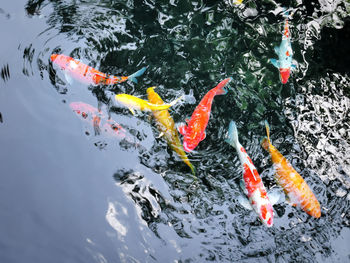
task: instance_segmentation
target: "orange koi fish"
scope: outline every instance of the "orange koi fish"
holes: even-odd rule
[[[186,120],[188,124],[181,124],[178,129],[180,133],[184,136],[183,143],[184,150],[187,152],[191,152],[206,136],[205,130],[207,126],[210,116],[212,104],[213,100],[216,95],[226,94],[227,92],[225,88],[224,88],[227,83],[232,79],[228,78],[222,81],[214,88],[209,91],[202,99],[199,104],[194,111],[192,115],[190,120]]]
[[[195,169],[189,160],[184,150],[175,126],[174,120],[170,115],[169,111],[165,109],[166,110],[152,111],[153,115],[156,120],[159,131],[163,134],[169,145],[180,157],[183,161],[183,162],[189,166],[191,170],[193,175],[195,175]],[[154,91],[154,87],[147,88],[148,99],[150,103],[158,105],[164,105],[164,102],[158,94]]]
[[[299,206],[308,214],[316,218],[320,218],[321,214],[320,204],[315,196],[312,191],[304,180],[300,175],[292,166],[284,156],[271,144],[269,134],[270,129],[268,123],[265,121],[267,136],[262,143],[262,147],[266,150],[270,152],[271,158],[275,168],[276,172],[275,177],[278,183],[283,189],[293,206]]]
[[[229,127],[228,135],[226,141],[228,143],[236,149],[240,160],[243,165],[244,170],[243,173],[243,179],[245,191],[249,200],[251,206],[259,216],[260,220],[268,227],[271,227],[273,224],[273,208],[268,196],[267,192],[259,175],[251,159],[248,155],[243,147],[239,142],[238,137],[238,133],[237,128],[235,122],[231,121]]]
[[[98,85],[100,84],[111,85],[123,82],[130,80],[137,83],[137,77],[141,76],[145,71],[147,67],[144,67],[138,71],[129,76],[123,76],[119,77],[111,75],[108,75],[97,70],[87,65],[68,56],[61,54],[51,54],[51,61],[57,65],[69,75],[66,75],[67,79],[71,76],[76,79],[83,83],[87,84]]]
[[[88,104],[81,102],[73,102],[68,106],[75,112],[85,120],[92,124],[94,128],[95,134],[98,135],[102,132],[106,133],[107,135],[121,139],[126,139],[132,142],[131,135],[129,135],[127,131],[120,125],[114,121],[110,119],[108,119],[104,113],[96,108]]]

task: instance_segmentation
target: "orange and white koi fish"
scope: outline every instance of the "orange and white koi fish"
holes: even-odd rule
[[[191,117],[191,119],[187,120],[187,124],[181,124],[178,128],[180,133],[184,136],[183,143],[184,150],[187,152],[191,152],[206,136],[205,130],[207,126],[210,116],[212,104],[213,100],[216,95],[226,94],[227,92],[225,88],[226,84],[232,79],[228,78],[222,81],[214,88],[209,91],[202,99],[199,104],[194,111]]]
[[[111,75],[108,75],[97,70],[87,65],[68,56],[61,54],[51,54],[51,61],[55,64],[59,66],[65,73],[67,79],[69,80],[70,76],[78,80],[83,83],[87,84],[98,85],[100,84],[111,85],[123,82],[130,80],[137,83],[137,77],[141,76],[145,71],[147,67],[144,67],[136,72],[129,76],[123,76],[119,77]]]
[[[251,206],[259,216],[260,220],[268,227],[271,227],[273,224],[273,208],[268,196],[267,192],[259,175],[251,159],[248,155],[243,147],[239,142],[237,128],[235,122],[231,121],[229,126],[228,135],[226,141],[228,143],[236,149],[240,160],[243,165],[244,170],[243,173],[243,180],[247,196],[250,202]]]
[[[153,111],[153,115],[157,122],[158,129],[165,138],[172,149],[178,154],[185,164],[189,166],[191,170],[193,175],[195,175],[195,169],[189,160],[184,150],[175,126],[175,123],[168,110],[160,110],[158,111]],[[154,86],[147,89],[148,98],[149,102],[159,105],[163,105],[164,103],[160,96],[154,91]]]
[[[126,139],[131,142],[133,142],[129,133],[119,124],[111,119],[107,118],[106,114],[94,107],[88,104],[81,102],[73,102],[68,106],[75,112],[86,121],[90,123],[93,127],[96,135],[103,133],[107,134],[109,136],[116,137],[120,139]]]
[[[308,214],[318,219],[321,215],[321,211],[319,202],[310,188],[304,180],[296,170],[292,166],[284,156],[271,144],[269,134],[270,129],[268,123],[265,121],[267,136],[262,143],[262,147],[270,153],[273,164],[276,171],[275,177],[277,182],[283,189],[289,200],[293,206],[299,206]]]

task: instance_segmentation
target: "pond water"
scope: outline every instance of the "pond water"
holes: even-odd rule
[[[143,0],[115,1],[74,1],[17,0],[0,2],[1,37],[0,54],[0,175],[0,262],[320,262],[350,262],[350,85],[350,4],[346,1],[246,1],[240,6],[227,1],[161,1]],[[255,164],[267,188],[277,187],[273,177],[274,171],[269,157],[259,144],[265,135],[264,119],[270,121],[272,142],[305,179],[320,202],[322,214],[319,219],[312,218],[300,209],[285,203],[274,204],[275,215],[273,228],[264,227],[255,213],[242,207],[237,198],[241,193],[239,182],[243,171],[235,150],[224,141],[229,122],[235,120],[238,127],[240,140]],[[176,123],[183,122],[192,112],[203,96],[221,80],[232,76],[228,94],[215,97],[205,138],[189,156],[197,171],[198,182],[194,183],[188,168],[170,149],[147,112],[133,116],[127,109],[115,105],[114,94],[125,93],[146,99],[146,88],[156,85],[158,94],[167,102],[192,91],[196,102],[186,101],[178,104],[170,111]],[[96,86],[67,81],[63,73],[49,61],[52,53],[65,54],[108,74],[127,76],[144,66],[149,67],[136,84],[129,81],[111,86]],[[267,59],[276,57],[273,48],[281,42],[283,22],[283,7],[289,8],[292,45],[297,68],[286,85],[281,84],[277,70]],[[83,102],[101,110],[105,115],[104,121],[113,120],[125,129],[128,140],[94,129],[90,119],[77,114],[68,106],[73,102]]]

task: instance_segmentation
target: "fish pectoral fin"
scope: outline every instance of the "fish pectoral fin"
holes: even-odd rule
[[[206,132],[204,131],[201,136],[200,141],[204,140],[206,137]]]
[[[185,135],[187,130],[187,125],[185,123],[181,123],[177,125],[177,128],[180,134]]]
[[[292,200],[291,199],[288,195],[287,195],[285,199],[286,202],[290,205],[294,207],[298,206],[298,203]]]
[[[279,60],[273,59],[268,60],[277,68],[279,68]]]
[[[242,178],[240,181],[240,187],[243,192],[243,193],[247,195],[248,193],[247,188],[246,190],[245,184]]]
[[[72,85],[74,81],[73,80],[71,76],[70,76],[66,71],[64,75],[66,80],[70,85]]]
[[[134,109],[133,109],[129,107],[130,108],[128,108],[133,115],[135,115],[135,113]]]
[[[248,199],[245,197],[241,195],[240,194],[237,198],[238,201],[240,205],[241,205],[245,208],[249,210],[252,210],[253,209]]]
[[[274,49],[275,52],[278,56],[280,52],[280,50],[279,46],[275,46]]]
[[[268,197],[271,204],[274,205],[285,201],[285,196],[284,192],[277,188],[273,188],[268,191]]]

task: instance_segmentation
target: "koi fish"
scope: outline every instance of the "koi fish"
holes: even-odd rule
[[[69,83],[70,81],[70,76],[78,80],[83,83],[96,85],[100,84],[111,85],[123,82],[130,80],[137,84],[137,77],[141,76],[145,71],[147,67],[144,67],[136,72],[129,76],[123,76],[119,77],[111,75],[108,75],[97,70],[87,65],[68,56],[61,54],[52,54],[50,58],[52,62],[59,66],[63,70],[65,71],[65,75]]]
[[[278,60],[274,59],[270,59],[270,61],[275,67],[279,69],[281,82],[284,84],[286,84],[290,76],[291,70],[296,68],[292,61],[293,52],[290,39],[291,39],[288,21],[288,12],[285,12],[284,17],[285,17],[284,32],[283,30],[282,40],[280,46],[276,46],[274,50],[275,50],[275,52],[278,56]]]
[[[168,143],[172,149],[174,151],[178,154],[185,164],[189,166],[191,170],[193,175],[195,175],[195,169],[189,160],[184,150],[181,142],[178,135],[173,118],[169,114],[168,110],[161,110],[159,111],[153,111],[153,115],[157,122],[158,129],[164,136]],[[158,105],[163,105],[164,103],[160,96],[154,91],[155,87],[151,87],[147,89],[148,99],[151,103]]]
[[[121,139],[126,139],[132,143],[134,141],[129,137],[131,137],[125,129],[120,125],[114,121],[110,119],[108,119],[104,113],[96,108],[88,104],[81,102],[73,102],[69,105],[71,109],[85,120],[92,124],[93,128],[94,126],[95,135],[98,135],[104,132],[110,136],[117,137]]]
[[[251,159],[248,155],[243,147],[239,142],[238,137],[238,133],[237,128],[235,122],[231,121],[229,126],[228,135],[226,141],[228,143],[235,148],[237,152],[244,169],[243,174],[243,179],[245,191],[248,198],[251,206],[259,216],[261,220],[267,227],[271,227],[273,224],[273,208],[268,196],[267,192],[259,175]]]
[[[232,3],[236,5],[238,5],[242,4],[243,0],[232,0]]]
[[[135,114],[135,110],[148,111],[154,111],[165,110],[176,104],[177,102],[183,98],[183,96],[180,97],[168,104],[164,104],[160,105],[151,103],[134,96],[127,94],[117,94],[119,95],[115,95],[115,97],[116,101],[125,106],[130,110],[133,115]]]
[[[312,191],[304,180],[300,175],[292,166],[284,156],[271,144],[269,135],[270,129],[268,124],[265,120],[266,131],[268,137],[263,139],[262,146],[265,150],[269,151],[276,171],[275,177],[278,183],[283,189],[289,200],[293,206],[299,206],[308,214],[316,218],[320,218],[321,214],[320,204],[315,196]]]
[[[222,81],[214,88],[209,91],[202,99],[194,111],[192,115],[190,120],[186,120],[187,124],[181,124],[178,128],[180,133],[184,136],[183,143],[184,150],[187,152],[191,152],[199,143],[201,141],[205,139],[206,135],[205,130],[207,126],[210,116],[213,99],[216,95],[220,95],[228,93],[224,87],[232,78],[228,78]]]

